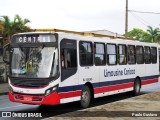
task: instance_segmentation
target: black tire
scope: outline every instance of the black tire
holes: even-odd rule
[[[134,83],[134,86],[133,95],[136,96],[140,94],[141,84],[139,79],[136,79]]]
[[[82,108],[86,108],[89,107],[91,100],[91,92],[88,86],[84,86],[82,90],[80,103]]]

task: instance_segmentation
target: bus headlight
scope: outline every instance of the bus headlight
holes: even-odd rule
[[[58,86],[58,85],[55,86],[50,88],[45,91],[45,96],[47,96],[51,94],[52,93],[57,90]]]

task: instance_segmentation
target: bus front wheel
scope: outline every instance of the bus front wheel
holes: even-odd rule
[[[88,86],[84,86],[84,88],[82,90],[80,103],[82,108],[86,108],[90,105],[91,97],[91,92]]]

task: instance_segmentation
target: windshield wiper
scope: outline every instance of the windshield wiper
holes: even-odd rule
[[[39,46],[38,49],[38,51],[34,54],[36,55],[40,53],[41,53],[42,49],[43,51],[44,45],[45,44],[43,44]],[[34,50],[33,47],[32,49],[28,56],[29,56],[28,60],[27,61],[28,63],[31,59],[32,61],[32,59],[34,55],[32,55]]]
[[[50,75],[51,77],[53,73],[53,69],[55,60],[55,52],[54,52],[52,64]]]
[[[25,56],[21,46],[18,44],[18,47],[22,56],[23,60],[25,57]]]
[[[36,54],[36,55],[40,53],[43,49],[44,48],[44,44],[43,44],[37,48],[39,48],[39,50]]]

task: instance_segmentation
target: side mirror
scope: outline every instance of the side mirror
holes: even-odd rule
[[[10,63],[10,48],[9,44],[7,45],[3,48],[3,61],[8,64]]]

